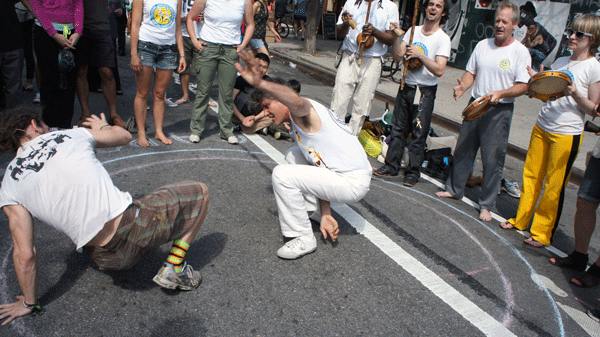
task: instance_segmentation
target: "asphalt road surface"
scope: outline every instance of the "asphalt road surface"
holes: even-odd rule
[[[424,178],[413,188],[403,187],[401,178],[373,179],[370,192],[358,203],[333,207],[342,231],[337,242],[325,241],[315,226],[318,245],[316,252],[294,261],[281,260],[274,254],[282,244],[270,174],[292,143],[261,135],[239,136],[241,143],[235,147],[220,139],[214,111],[209,114],[207,129],[199,145],[188,143],[191,103],[166,110],[165,130],[175,142],[168,147],[154,140],[151,111],[148,118],[151,148],[141,148],[134,142],[119,148],[97,150],[97,155],[119,187],[138,198],[165,184],[181,180],[197,180],[207,184],[212,194],[207,217],[185,260],[204,274],[199,289],[187,292],[163,290],[151,281],[166,257],[170,244],[150,252],[131,270],[118,273],[100,272],[86,255],[77,253],[68,238],[36,220],[35,236],[40,269],[40,301],[45,310],[42,315],[23,317],[0,329],[0,335],[11,336],[326,336],[513,336],[600,336],[600,326],[584,313],[597,304],[598,289],[578,289],[567,281],[575,274],[550,265],[547,261],[554,252],[525,245],[521,233],[499,229],[497,220],[485,224],[477,219],[478,211],[466,202],[435,198],[440,182]],[[4,229],[0,235],[0,302],[11,302],[20,291],[12,263],[12,244],[6,216],[2,213],[0,221]],[[301,80],[303,95],[329,105],[332,89],[290,66],[273,60],[270,75]],[[574,213],[576,186],[569,186],[562,223],[553,246],[567,253],[573,249],[572,218]],[[119,58],[125,95],[118,98],[119,112],[125,119],[131,115],[135,90],[132,72],[127,68],[127,58]],[[498,218],[513,216],[519,201],[503,193],[498,197]],[[508,157],[505,177],[520,180],[522,163]],[[91,93],[92,112],[107,111],[103,96]],[[167,97],[180,98],[180,87],[172,83]],[[383,113],[383,103],[374,102],[373,116]],[[5,155],[0,158],[3,170],[11,158]],[[596,259],[598,237],[590,259]],[[467,194],[476,200],[477,188]],[[443,127],[435,126],[437,133],[445,134]]]

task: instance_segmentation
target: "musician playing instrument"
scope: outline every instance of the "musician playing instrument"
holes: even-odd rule
[[[514,105],[514,98],[526,92],[529,78],[527,67],[531,65],[531,58],[528,49],[514,38],[512,32],[518,26],[519,12],[517,6],[507,1],[501,3],[496,10],[494,27],[495,37],[480,41],[476,46],[468,62],[465,73],[454,88],[454,98],[458,99],[472,84],[471,101],[483,96],[490,96],[491,108],[480,118],[462,123],[454,154],[453,166],[445,186],[445,191],[435,193],[439,197],[460,199],[464,194],[466,182],[472,169],[478,149],[481,147],[481,156],[483,167],[483,179],[478,201],[480,209],[480,219],[484,221],[492,221],[490,210],[495,206],[496,197],[499,192]]]
[[[564,199],[564,191],[568,182],[571,169],[580,148],[586,113],[593,117],[598,116],[596,108],[600,98],[600,64],[594,56],[600,44],[600,17],[588,13],[576,18],[566,34],[569,40],[568,46],[573,55],[556,59],[551,67],[553,71],[560,71],[572,77],[572,83],[564,90],[565,96],[554,100],[548,100],[542,108],[532,132],[523,171],[523,184],[522,193],[516,217],[500,225],[504,228],[526,230],[531,222],[531,237],[524,242],[537,247],[550,244],[559,221]],[[543,185],[544,189],[539,205],[535,208]],[[531,75],[535,75],[535,70],[529,69]]]
[[[393,43],[394,35],[390,28],[391,22],[398,23],[398,6],[389,0],[347,0],[337,21],[337,36],[345,36],[342,47],[343,55],[337,73],[331,101],[331,110],[343,120],[348,113],[352,116],[348,126],[357,136],[360,131],[365,118],[369,115],[375,90],[380,79],[382,61],[381,57],[386,54],[388,46]],[[363,48],[361,61],[359,66],[360,47],[356,40],[361,32],[364,39],[371,37],[375,40],[371,48]],[[370,6],[369,16],[366,15]]]
[[[448,0],[425,0],[422,7],[425,18],[423,26],[414,27],[414,34],[412,34],[413,27],[404,35],[404,39],[400,43],[400,37],[394,38],[393,49],[394,59],[399,60],[403,58],[420,60],[423,66],[407,72],[405,88],[400,87],[396,99],[391,125],[390,141],[384,166],[373,172],[378,176],[394,176],[399,172],[408,134],[412,133],[412,141],[407,148],[410,160],[404,171],[404,186],[415,186],[420,176],[420,168],[423,161],[427,135],[428,135],[437,90],[438,78],[444,74],[446,65],[451,49],[451,41],[449,37],[440,27],[448,18]],[[409,45],[409,35],[413,36],[413,43]],[[415,105],[415,96],[420,97]]]

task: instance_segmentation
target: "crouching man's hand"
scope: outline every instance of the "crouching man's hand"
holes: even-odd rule
[[[27,308],[23,305],[24,301],[24,296],[16,296],[18,301],[13,303],[8,304],[0,305],[0,319],[7,319],[2,323],[2,327],[3,326],[9,323],[16,318],[30,314],[35,310]]]
[[[337,236],[339,232],[339,227],[338,222],[334,219],[332,215],[322,215],[321,220],[320,229],[325,239],[329,236],[333,242],[335,242],[337,238]]]

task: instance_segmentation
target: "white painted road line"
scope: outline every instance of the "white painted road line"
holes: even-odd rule
[[[424,286],[487,336],[515,336],[512,332],[448,284],[432,271],[404,250],[388,237],[376,228],[348,206],[343,204],[333,204],[332,208],[354,227],[361,234],[415,278]],[[258,135],[245,135],[251,141],[278,163],[285,163],[284,156],[276,149]]]

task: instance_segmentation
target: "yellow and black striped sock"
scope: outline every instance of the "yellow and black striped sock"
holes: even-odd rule
[[[183,261],[189,247],[189,244],[179,239],[174,241],[168,257],[166,262],[173,264],[174,269],[177,273],[181,272],[183,265]]]

